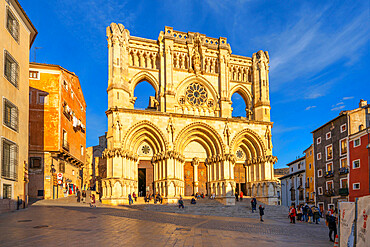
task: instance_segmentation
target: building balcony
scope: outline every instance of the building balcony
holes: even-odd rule
[[[335,189],[328,189],[330,190],[326,190],[324,194],[325,196],[330,197],[335,195],[334,190]]]
[[[340,188],[339,191],[339,195],[344,196],[348,196],[349,195],[349,191],[348,188]]]
[[[343,167],[339,169],[339,174],[341,175],[349,173],[349,171],[348,167]]]
[[[66,150],[69,151],[69,143],[68,142],[64,140],[63,143],[62,147],[64,147],[62,148]]]
[[[326,178],[329,178],[334,176],[334,175],[333,171],[327,171],[325,175]]]

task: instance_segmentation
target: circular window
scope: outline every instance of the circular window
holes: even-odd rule
[[[150,147],[148,145],[144,145],[142,148],[142,153],[145,154],[149,154],[150,152]]]
[[[242,157],[243,159],[243,151],[242,150],[238,150],[236,153],[237,158],[241,159]]]
[[[206,89],[201,85],[198,83],[192,83],[187,87],[186,92],[186,98],[189,103],[193,105],[198,106],[202,105],[207,101],[207,97],[208,97]]]

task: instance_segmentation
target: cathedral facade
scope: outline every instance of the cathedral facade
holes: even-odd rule
[[[103,154],[107,161],[107,176],[102,182],[102,202],[114,205],[127,203],[128,194],[135,193],[142,196],[159,192],[167,203],[175,203],[180,196],[191,196],[198,192],[209,196],[215,194],[217,200],[230,206],[235,203],[234,193],[243,191],[244,195],[257,197],[260,201],[270,204],[276,204],[278,200],[273,165],[277,159],[272,153],[269,89],[269,54],[260,50],[251,57],[233,55],[226,38],[211,38],[195,32],[180,32],[168,27],[161,31],[157,40],[153,40],[134,36],[121,24],[112,23],[107,29],[109,69],[108,84],[108,109],[106,113],[108,120],[107,147]],[[136,98],[134,94],[135,87],[142,81],[146,81],[152,85],[156,95],[150,98],[150,104],[146,110],[134,109]],[[232,103],[231,98],[234,93],[240,94],[246,103],[246,117],[232,117]]]

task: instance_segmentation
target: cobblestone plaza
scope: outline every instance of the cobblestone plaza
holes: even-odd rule
[[[213,215],[194,215],[205,206],[210,208],[210,203],[191,205],[185,200],[185,210],[180,214],[157,211],[180,211],[175,206],[157,205],[139,205],[123,207],[111,207],[99,205],[95,208],[91,208],[86,204],[79,204],[68,201],[59,200],[55,201],[40,201],[27,209],[11,213],[0,215],[0,246],[252,246],[331,246],[327,235],[328,231],[323,221],[318,225],[302,223],[291,225],[285,216],[285,212],[271,206],[266,207],[265,221],[261,224],[256,213],[251,215],[247,200],[234,206],[213,206]],[[225,217],[220,215],[232,215],[236,216],[243,214],[243,209],[247,218],[235,217]]]

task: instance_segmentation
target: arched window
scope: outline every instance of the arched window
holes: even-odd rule
[[[239,92],[235,92],[231,98],[233,111],[232,109],[232,117],[247,117],[246,110],[247,106],[245,101],[241,94]]]
[[[134,90],[134,96],[137,97],[134,106],[135,109],[148,110],[156,110],[158,105],[158,102],[155,97],[156,95],[155,89],[153,87],[149,82],[145,81],[141,81],[141,82],[137,84]]]

